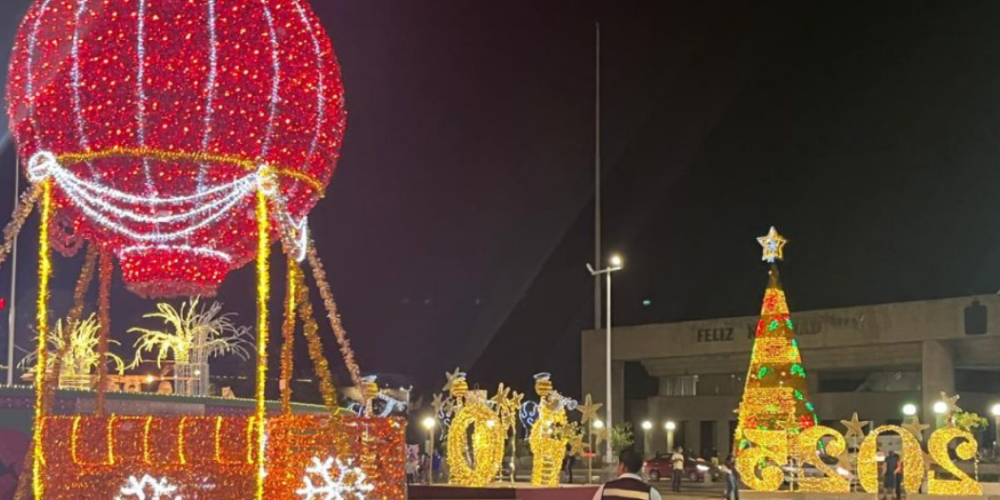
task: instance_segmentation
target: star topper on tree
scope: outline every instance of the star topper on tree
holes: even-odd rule
[[[787,240],[777,232],[773,225],[767,235],[756,238],[763,250],[762,260],[773,264],[777,260],[783,260],[783,247],[787,244]]]

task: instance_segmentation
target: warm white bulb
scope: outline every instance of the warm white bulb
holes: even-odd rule
[[[948,406],[945,402],[939,401],[933,405],[933,410],[935,414],[944,415],[948,410]]]
[[[423,419],[422,424],[424,428],[429,430],[434,428],[436,424],[436,420],[432,417],[427,417]]]
[[[647,431],[651,430],[653,425],[652,424],[650,421],[643,421],[641,425],[643,429]]]
[[[601,429],[604,428],[604,425],[603,421],[599,420],[595,420],[593,423],[593,427],[597,429]]]
[[[623,266],[623,261],[620,255],[616,254],[615,254],[611,256],[610,261],[611,266],[615,268],[619,268]]]
[[[675,430],[676,428],[676,423],[672,421],[667,421],[665,424],[665,429],[671,431]]]
[[[913,404],[906,404],[902,407],[902,411],[905,416],[912,416],[916,415],[917,411],[917,407]]]

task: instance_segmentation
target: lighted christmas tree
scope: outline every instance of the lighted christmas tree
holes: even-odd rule
[[[788,307],[775,260],[783,260],[783,250],[786,240],[772,227],[768,235],[757,239],[763,247],[763,260],[770,263],[769,282],[764,296],[760,318],[758,324],[742,401],[739,410],[739,418],[734,442],[741,451],[750,444],[744,437],[744,430],[784,430],[793,435],[817,424],[815,409],[809,399],[806,376]]]

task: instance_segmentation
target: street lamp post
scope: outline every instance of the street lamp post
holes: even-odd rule
[[[667,452],[668,454],[674,450],[674,433],[676,429],[676,423],[673,421],[667,421],[665,424],[665,428],[667,432]]]
[[[436,424],[435,418],[428,416],[423,419],[422,424],[429,434],[426,451],[429,458],[430,466],[427,473],[428,477],[427,480],[429,485],[434,483],[434,474],[433,470],[434,460],[434,431]]]
[[[994,418],[995,434],[995,441],[994,446],[1000,446],[1000,403],[996,403],[991,408],[991,412]]]
[[[646,420],[647,421],[643,421],[641,425],[644,432],[644,445],[643,450],[646,456],[650,456],[651,440],[651,432],[653,425],[650,421]]]
[[[942,401],[939,401],[934,404],[932,408],[935,415],[935,419],[936,423],[935,428],[941,428],[944,423],[944,417],[948,410],[948,404]]]
[[[593,421],[592,428],[589,433],[589,438],[590,452],[588,455],[588,478],[587,483],[590,484],[592,480],[593,474],[593,469],[592,467],[594,454],[594,436],[593,429],[600,430],[604,428],[604,424],[600,419]]]
[[[606,444],[605,464],[611,464],[613,457],[613,452],[610,433],[613,429],[612,410],[612,336],[612,316],[611,312],[612,298],[611,277],[612,273],[623,268],[623,261],[619,255],[612,255],[609,261],[610,265],[606,268],[597,270],[588,263],[587,268],[592,276],[596,277],[603,274],[606,278],[606,384],[606,423],[609,433],[609,438]]]

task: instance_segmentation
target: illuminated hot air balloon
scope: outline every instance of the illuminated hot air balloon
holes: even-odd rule
[[[270,196],[273,238],[282,230],[301,236],[307,214],[323,194],[336,165],[346,122],[340,68],[329,38],[305,0],[36,0],[19,30],[11,61],[8,91],[9,115],[19,154],[32,181],[53,180],[57,222],[116,255],[129,289],[143,296],[211,295],[229,271],[243,266],[256,256],[255,194],[260,190]]]

